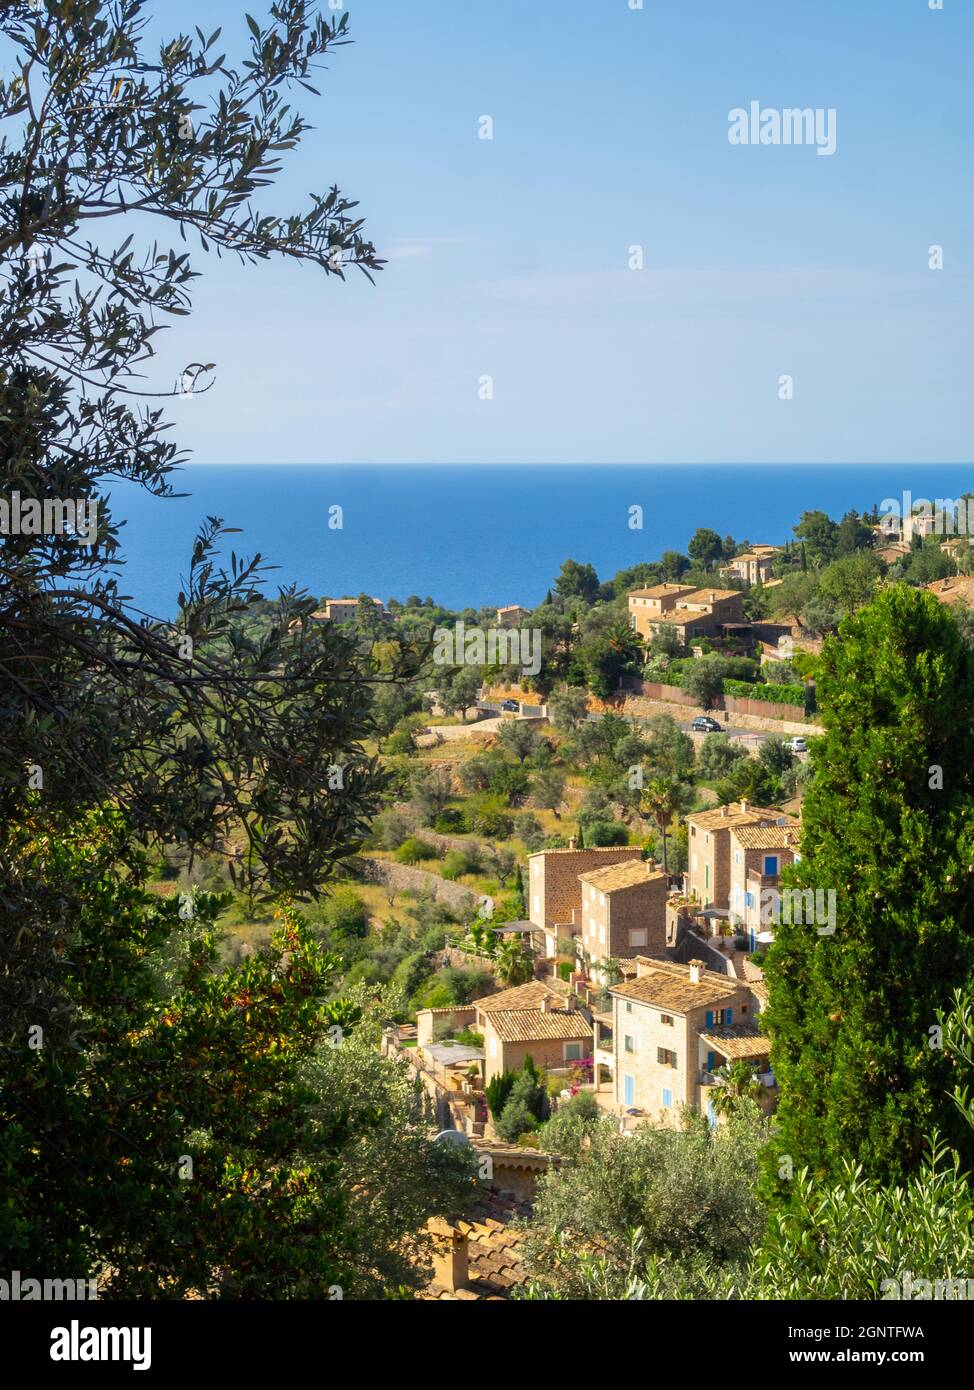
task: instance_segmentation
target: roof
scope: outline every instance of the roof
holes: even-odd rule
[[[950,606],[959,603],[966,603],[974,608],[974,576],[962,576],[958,575],[935,581],[924,586],[940,603]]]
[[[540,1009],[494,1010],[489,1014],[488,1024],[503,1042],[530,1042],[548,1040],[565,1040],[588,1039],[592,1038],[592,1027],[578,1011],[561,1008],[544,1013]]]
[[[686,608],[680,608],[659,614],[655,614],[647,621],[651,624],[666,623],[687,627],[704,624],[709,620],[712,615],[703,613],[693,612]]]
[[[542,1000],[546,998],[560,1004],[563,998],[545,982],[536,980],[472,1001],[476,1008],[484,1012],[522,1010],[538,1010]]]
[[[603,892],[609,893],[636,887],[655,880],[666,879],[667,875],[654,867],[650,868],[650,860],[633,859],[610,865],[583,873],[578,876],[581,881]]]
[[[687,815],[684,820],[702,830],[721,829],[728,829],[739,826],[767,824],[775,824],[780,820],[788,819],[779,810],[755,806],[743,801],[736,802]]]
[[[525,1282],[527,1277],[519,1254],[527,1233],[512,1223],[530,1215],[530,1205],[508,1195],[490,1191],[474,1219],[457,1221],[456,1229],[468,1238],[468,1285],[452,1293],[434,1282],[417,1295],[422,1300],[474,1301],[508,1299],[512,1288]]]
[[[509,604],[511,605],[499,606],[496,611],[499,613],[517,611],[530,612],[531,610],[523,605],[517,604]]]
[[[740,825],[731,827],[731,832],[743,848],[756,850],[767,849],[790,849],[798,847],[798,837],[794,829],[789,826],[765,825]]]
[[[540,856],[551,855],[566,855],[571,854],[578,855],[619,854],[628,850],[636,857],[641,857],[642,850],[637,846],[599,846],[595,847],[572,848],[568,847],[544,849],[528,854],[529,859]]]
[[[765,1057],[770,1055],[771,1047],[770,1039],[756,1030],[734,1026],[722,1026],[700,1031],[701,1040],[731,1060],[753,1057]]]
[[[695,586],[668,582],[649,587],[641,588],[629,591],[628,597],[657,598],[668,597],[677,594],[688,594],[695,591]]]
[[[733,996],[739,992],[742,982],[707,969],[701,969],[699,983],[694,983],[690,977],[690,968],[671,962],[653,961],[650,969],[636,979],[623,985],[610,987],[610,993],[625,999],[648,1004],[680,1014]]]
[[[461,1045],[460,1043],[427,1043],[423,1050],[437,1062],[444,1066],[460,1065],[484,1059],[484,1049]]]
[[[686,603],[707,603],[735,597],[742,597],[739,589],[718,589],[699,586],[681,600]]]
[[[727,563],[731,566],[739,562],[750,562],[757,561],[768,562],[772,559],[770,553],[765,552],[761,553],[752,550],[736,556]]]

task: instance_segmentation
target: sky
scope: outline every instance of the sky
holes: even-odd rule
[[[186,361],[216,361],[217,385],[207,396],[173,404],[178,436],[201,462],[963,462],[971,458],[972,270],[972,109],[969,80],[974,43],[974,7],[961,0],[823,0],[645,0],[641,10],[622,0],[345,0],[353,38],[316,82],[323,96],[294,93],[316,128],[260,202],[271,211],[291,212],[334,183],[359,202],[370,235],[389,264],[374,287],[356,273],[345,285],[308,267],[276,263],[245,267],[196,251],[196,312],[166,335],[159,372],[172,375]],[[835,153],[821,156],[813,145],[732,145],[728,113],[761,106],[835,109]],[[149,0],[166,30],[224,27],[220,49],[246,57],[245,5],[227,0]],[[930,246],[943,246],[944,269],[929,268]],[[482,116],[493,119],[493,140],[478,138]],[[629,268],[632,246],[642,247],[643,270]]]

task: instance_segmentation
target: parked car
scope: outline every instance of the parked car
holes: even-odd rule
[[[806,740],[800,736],[796,736],[785,742],[785,746],[794,754],[804,753],[808,751]]]
[[[711,717],[707,716],[698,716],[693,719],[691,727],[694,732],[722,732],[722,727],[718,721]]]
[[[506,699],[501,702],[500,708],[503,712],[520,712],[520,704],[517,700],[511,699]]]

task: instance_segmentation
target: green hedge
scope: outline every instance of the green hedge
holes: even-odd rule
[[[724,695],[734,695],[766,702],[787,704],[804,708],[805,700],[805,688],[801,685],[785,685],[751,684],[747,682],[727,679],[724,683]]]

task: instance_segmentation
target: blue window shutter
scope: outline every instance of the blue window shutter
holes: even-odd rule
[[[705,1026],[709,1029],[713,1027],[713,1020],[714,1016],[712,1011],[707,1011],[706,1016],[705,1022]]]
[[[715,1069],[716,1056],[712,1050],[707,1053],[707,1068],[708,1072],[713,1072]]]
[[[672,1092],[668,1089],[663,1089],[662,1094],[662,1103],[665,1108],[672,1108]]]
[[[726,1011],[726,1021],[727,1025],[732,1025],[733,1021],[733,1009],[729,1007]]]

